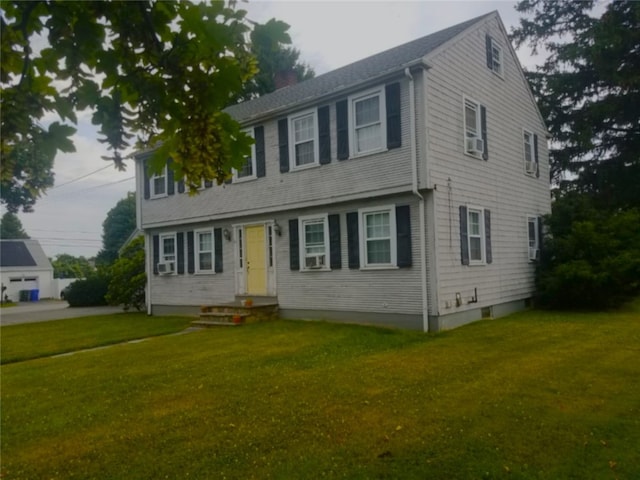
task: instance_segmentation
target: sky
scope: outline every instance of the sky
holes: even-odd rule
[[[328,1],[322,0],[268,1],[254,0],[241,5],[250,20],[263,23],[272,18],[283,20],[291,26],[289,32],[295,47],[301,51],[301,61],[311,66],[318,75],[374,54],[478,16],[497,10],[508,31],[518,24],[519,15],[514,8],[516,2],[504,1],[431,1],[423,0],[407,1]],[[129,161],[127,171],[119,171],[101,157],[108,154],[106,147],[97,140],[97,130],[90,122],[90,113],[82,111],[79,115],[78,131],[73,138],[77,152],[70,154],[58,154],[54,165],[55,185],[37,201],[33,213],[20,213],[19,217],[26,232],[33,238],[39,240],[49,258],[62,253],[78,256],[93,257],[101,248],[102,224],[111,208],[130,191],[135,190],[133,161]],[[535,61],[524,47],[517,53],[524,67],[533,68]]]

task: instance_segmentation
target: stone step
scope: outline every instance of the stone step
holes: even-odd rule
[[[233,327],[240,326],[244,325],[244,321],[237,323],[226,321],[201,320],[200,320],[197,320],[191,323],[192,326],[205,327],[226,326],[229,327]]]

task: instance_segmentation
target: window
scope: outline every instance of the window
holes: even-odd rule
[[[528,257],[530,261],[534,261],[539,259],[540,247],[540,240],[539,235],[540,231],[539,226],[540,219],[536,216],[527,216],[528,236]]]
[[[479,209],[468,208],[468,233],[469,255],[470,263],[484,263],[485,259],[484,230],[484,220],[483,211]]]
[[[376,209],[366,209],[360,211],[361,251],[364,252],[362,266],[366,267],[377,266],[396,266],[396,258],[397,254],[396,243],[396,232],[395,207],[385,207]]]
[[[251,155],[246,157],[244,165],[240,170],[234,170],[234,180],[239,181],[257,178],[256,171],[256,144],[254,143],[251,148]],[[254,138],[253,129],[245,130],[245,133],[252,138]]]
[[[523,133],[523,147],[524,151],[525,173],[532,175],[536,175],[538,172],[538,164],[535,146],[536,140],[536,136],[532,133],[525,130]]]
[[[163,234],[159,236],[159,256],[158,273],[164,274],[175,273],[176,269],[177,248],[176,247],[176,234],[172,233],[170,234]]]
[[[212,230],[195,231],[195,247],[196,269],[197,273],[214,273],[214,238]]]
[[[382,150],[385,146],[386,132],[386,109],[385,104],[384,89],[379,89],[351,99],[349,104],[350,110],[350,126],[351,150],[352,156],[357,156]]]
[[[300,223],[301,237],[302,242],[301,247],[301,262],[302,270],[327,269],[329,265],[329,236],[327,216],[319,217],[304,217],[299,219]]]
[[[291,149],[292,169],[318,164],[317,118],[317,113],[315,110],[290,117]]]
[[[151,198],[155,197],[159,197],[167,195],[167,170],[165,166],[160,174],[154,175],[150,178],[150,184],[151,190],[150,194]]]
[[[494,72],[501,76],[503,72],[503,61],[502,48],[492,37],[490,40],[491,58],[491,62],[490,69]]]
[[[485,150],[482,128],[481,111],[481,106],[479,103],[465,97],[464,104],[465,145],[465,152],[471,155],[478,156],[482,156]]]

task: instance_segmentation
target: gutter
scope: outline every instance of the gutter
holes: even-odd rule
[[[418,198],[419,208],[420,256],[422,305],[423,329],[424,333],[429,331],[428,312],[428,296],[427,273],[426,250],[425,200],[419,191],[418,184],[418,169],[416,123],[415,88],[414,79],[408,66],[404,72],[409,81],[410,130],[411,146],[412,180],[412,193]]]

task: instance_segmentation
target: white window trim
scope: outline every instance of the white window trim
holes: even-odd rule
[[[300,267],[300,271],[310,272],[319,271],[327,271],[331,270],[330,265],[330,248],[329,237],[328,214],[321,214],[319,215],[312,215],[299,217],[299,247]],[[325,265],[321,268],[312,269],[306,267],[306,233],[304,227],[306,222],[315,221],[319,221],[320,219],[323,223],[325,254]]]
[[[256,148],[255,141],[251,146],[252,175],[241,177],[239,175],[239,171],[233,168],[233,178],[232,183],[239,183],[253,180],[257,179],[257,174],[256,167],[257,169],[256,154]],[[243,130],[243,132],[253,139],[255,140],[254,134],[254,129],[252,128],[247,130]]]
[[[485,218],[485,208],[471,205],[467,205],[467,246],[469,254],[469,265],[486,265],[486,241]],[[479,212],[480,227],[480,231],[479,235],[481,243],[481,260],[475,260],[471,258],[471,238],[472,236],[470,232],[470,216],[472,212]]]
[[[176,232],[171,232],[169,233],[165,233],[159,234],[159,262],[162,263],[169,262],[173,262],[174,264],[173,272],[167,275],[177,275],[178,249],[177,236]],[[164,250],[164,239],[169,238],[173,239],[174,249],[173,260],[167,260]]]
[[[540,216],[536,215],[527,215],[526,233],[527,243],[528,260],[531,262],[535,262],[537,260],[535,254],[532,250],[536,250],[539,256],[540,246],[540,235],[539,228]],[[529,231],[529,227],[531,222],[535,223],[534,224],[535,242],[533,248],[530,244]]]
[[[535,149],[534,132],[524,129],[522,131],[523,165],[525,174],[531,176],[536,176],[539,166],[536,161],[535,154]],[[530,151],[531,161],[534,165],[533,171],[529,171],[527,168],[526,151],[525,135],[530,135]]]
[[[482,131],[481,110],[482,104],[476,100],[463,94],[462,110],[463,130],[463,150],[464,154],[477,159],[482,159],[484,152],[484,143],[483,146],[483,151],[478,154],[475,154],[468,151],[467,146],[467,138],[472,138],[467,135],[466,112],[466,107],[467,103],[474,104],[476,111],[476,134],[475,138],[479,138],[482,139]]]
[[[387,130],[386,123],[387,119],[386,110],[386,93],[385,86],[380,86],[370,90],[349,96],[348,99],[348,117],[349,139],[350,158],[360,157],[382,152],[387,151]],[[374,96],[379,96],[379,108],[380,118],[381,146],[378,148],[361,152],[357,152],[355,116],[355,111],[354,104],[358,102]]]
[[[149,177],[149,181],[150,185],[149,184],[150,199],[161,198],[168,196],[168,183],[167,166],[165,165],[162,170],[161,174],[155,174]],[[156,194],[155,190],[155,180],[160,177],[164,177],[164,192]]]
[[[383,206],[363,208],[358,210],[359,232],[360,254],[360,268],[364,270],[389,269],[397,269],[397,229],[395,211],[395,205],[381,205]],[[371,213],[389,213],[390,235],[390,263],[386,264],[368,264],[367,245],[365,216]]]
[[[317,109],[311,109],[293,114],[288,117],[289,133],[289,163],[290,171],[302,170],[319,166],[319,141],[318,120]],[[313,150],[314,154],[314,162],[298,166],[296,165],[295,134],[294,121],[307,116],[313,116],[314,124],[314,131],[313,138],[314,146]]]
[[[504,66],[504,51],[502,47],[494,38],[490,36],[492,65],[490,70],[501,78],[503,78]],[[498,71],[494,67],[493,59],[495,58],[494,52],[494,48],[499,52]]]
[[[194,252],[195,274],[215,274],[215,237],[213,228],[209,228],[207,229],[200,229],[194,231]],[[199,234],[208,232],[211,236],[211,257],[212,261],[210,270],[204,270],[200,268],[200,252],[201,254],[200,247]]]

